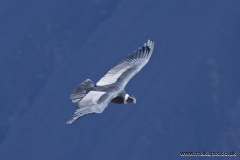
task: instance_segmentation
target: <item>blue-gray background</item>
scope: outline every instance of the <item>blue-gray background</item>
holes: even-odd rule
[[[240,1],[236,0],[227,1],[223,0],[214,1],[204,0],[146,0],[90,0],[86,1],[72,0],[43,0],[39,1],[23,0],[1,0],[0,5],[0,160],[7,160],[51,160],[55,159],[64,160],[75,159],[100,160],[113,159],[117,160],[132,159],[140,160],[153,159],[180,159],[180,151],[235,151],[240,154],[240,37]],[[110,104],[102,114],[88,115],[69,126],[65,124],[75,110],[75,105],[71,103],[69,96],[78,84],[88,78],[95,82],[111,67],[138,48],[149,39],[155,41],[155,49],[149,62],[129,83],[126,88],[127,92],[134,95],[137,99],[137,105],[122,105]],[[229,159],[228,156],[221,159]]]

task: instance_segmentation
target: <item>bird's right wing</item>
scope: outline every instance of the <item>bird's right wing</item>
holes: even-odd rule
[[[104,109],[108,106],[109,102],[115,97],[117,96],[112,92],[109,93],[100,91],[91,91],[87,93],[85,97],[84,97],[78,102],[77,103],[77,108],[74,114],[71,119],[67,121],[67,124],[70,124],[79,118],[87,114],[94,113],[102,113]]]
[[[127,84],[129,80],[145,66],[149,60],[152,54],[154,47],[154,42],[148,40],[148,42],[144,44],[142,48],[139,48],[139,50],[130,55],[123,60],[119,63],[113,67],[95,84],[98,86],[105,86],[115,84],[121,85],[123,88]]]

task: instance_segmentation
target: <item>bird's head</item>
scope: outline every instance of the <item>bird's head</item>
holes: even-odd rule
[[[126,94],[124,98],[124,104],[132,103],[136,104],[136,98],[134,96]]]

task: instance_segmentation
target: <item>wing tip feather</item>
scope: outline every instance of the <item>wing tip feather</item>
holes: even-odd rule
[[[125,58],[125,62],[126,61],[130,63],[134,63],[134,64],[140,59],[149,59],[153,51],[154,46],[154,42],[149,39],[148,40],[146,43],[144,43],[142,47],[139,47],[137,51],[135,51],[131,54]]]
[[[74,122],[76,120],[73,119],[71,119],[67,121],[66,124],[70,124]]]

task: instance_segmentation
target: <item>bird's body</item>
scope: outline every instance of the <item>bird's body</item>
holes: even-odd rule
[[[124,89],[129,80],[145,66],[151,56],[154,46],[154,42],[148,41],[144,46],[137,51],[127,57],[122,61],[113,67],[95,84],[89,79],[86,80],[79,85],[76,90],[74,90],[70,97],[73,103],[77,103],[77,108],[73,116],[66,124],[70,124],[77,119],[87,114],[94,113],[101,113],[107,106],[109,102],[111,102],[119,104],[136,103],[136,99],[132,96],[127,94]]]

